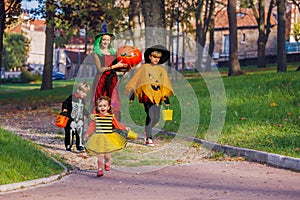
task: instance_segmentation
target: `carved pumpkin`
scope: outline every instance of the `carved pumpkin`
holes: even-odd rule
[[[133,68],[137,65],[142,61],[142,55],[141,51],[137,48],[132,46],[126,45],[122,45],[117,51],[117,60],[122,62],[123,63],[128,65],[127,68],[129,69]]]
[[[149,64],[143,64],[136,72],[125,87],[127,93],[128,93],[132,90],[134,90],[134,94],[139,97],[139,99],[145,94],[150,100],[151,102],[156,104],[160,104],[161,101],[165,100],[165,97],[169,97],[172,94],[174,94],[170,81],[168,77],[167,73],[164,68],[158,65],[152,66]]]

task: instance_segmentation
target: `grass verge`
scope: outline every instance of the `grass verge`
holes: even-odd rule
[[[53,159],[49,158],[46,154],[41,151],[41,147],[31,142],[32,141],[22,139],[21,137],[11,133],[8,131],[0,128],[0,150],[1,154],[0,161],[0,184],[6,184],[36,179],[45,177],[63,172],[63,168],[57,163]]]

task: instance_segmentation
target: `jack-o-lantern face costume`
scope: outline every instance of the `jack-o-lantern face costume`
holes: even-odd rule
[[[139,97],[140,100],[144,94],[145,95],[146,95],[153,104],[159,104],[166,99],[164,98],[169,96],[174,93],[169,79],[165,69],[162,66],[158,65],[153,66],[150,64],[145,64],[138,69],[134,75],[130,80],[128,83],[125,88],[127,93],[128,93],[133,90],[135,96]]]

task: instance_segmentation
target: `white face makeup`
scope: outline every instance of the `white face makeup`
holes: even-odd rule
[[[101,41],[100,46],[101,44],[101,48],[109,48],[109,46],[111,42],[111,36],[109,35],[103,35]]]

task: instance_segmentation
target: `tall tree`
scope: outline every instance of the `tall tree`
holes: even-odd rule
[[[214,31],[215,21],[214,23],[215,15],[215,0],[211,0],[211,4],[210,8],[211,10],[211,14],[209,30],[209,42],[208,57],[205,70],[207,72],[211,71],[211,65],[213,56],[214,46],[215,45],[214,40]]]
[[[196,41],[198,45],[197,46],[196,54],[197,53],[196,67],[198,71],[200,71],[202,66],[202,59],[204,44],[203,42],[205,42],[203,26],[203,15],[204,17],[203,11],[204,1],[200,0],[197,0],[196,5],[195,15],[196,21]]]
[[[54,25],[55,7],[54,0],[46,0],[46,32],[45,30],[46,36],[45,54],[44,65],[42,81],[41,90],[49,90],[53,89],[52,84],[52,80],[53,60],[53,54],[54,34]]]
[[[229,40],[230,45],[229,49],[230,65],[228,71],[228,76],[231,76],[243,74],[243,73],[240,68],[240,64],[238,58],[238,47],[237,28],[237,24],[236,5],[236,1],[234,0],[228,0],[228,6],[227,13],[228,11],[229,30]]]
[[[141,0],[130,0],[129,11],[129,29],[131,32],[131,33],[133,40],[135,46],[139,47],[140,45],[140,41],[141,33],[140,28],[141,30],[141,21],[140,17],[141,9]]]
[[[21,68],[26,61],[28,56],[30,41],[30,40],[23,35],[19,34],[5,33],[4,41],[3,60],[4,65],[6,70],[8,70],[16,68],[16,67]]]
[[[286,0],[277,0],[277,6],[278,20],[277,39],[277,72],[286,72],[287,68],[286,57]]]
[[[0,84],[2,79],[2,73],[1,75],[2,70],[3,56],[2,58],[3,52],[3,38],[5,26],[5,20],[6,16],[5,11],[5,5],[4,0],[0,0]]]
[[[166,33],[164,30],[166,26],[165,23],[165,17],[164,0],[150,1],[146,0],[142,0],[142,7],[144,19],[146,30],[146,47],[151,46],[155,44],[159,44],[166,45]]]
[[[258,55],[257,64],[259,68],[267,67],[266,66],[266,61],[265,54],[266,44],[268,40],[271,30],[272,26],[271,21],[272,12],[274,5],[274,0],[270,0],[268,9],[267,16],[265,16],[265,0],[259,0],[258,3],[258,8],[257,10],[256,2],[255,0],[251,0],[251,7],[253,11],[255,17],[258,24],[258,28],[259,34],[257,42],[258,50]]]
[[[0,0],[0,84],[1,82],[1,72],[3,61],[2,54],[3,56],[3,37],[5,28],[9,25],[15,22],[15,21],[19,19],[17,18],[21,13],[21,0],[11,0],[3,1],[5,0]]]

